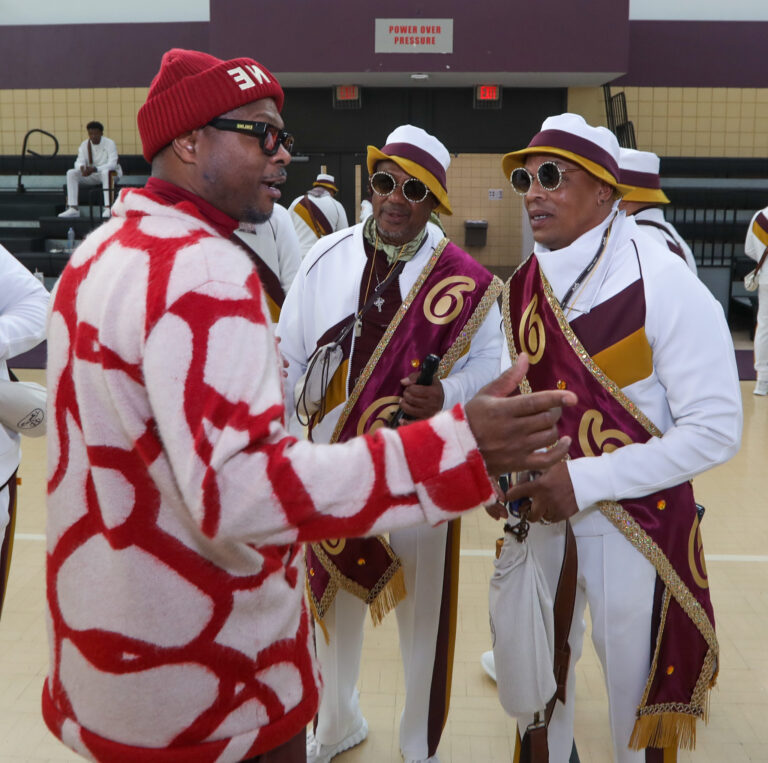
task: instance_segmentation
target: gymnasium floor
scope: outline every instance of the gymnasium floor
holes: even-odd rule
[[[731,462],[694,480],[698,500],[708,508],[703,531],[721,649],[721,668],[718,686],[712,696],[710,725],[699,729],[696,754],[681,753],[678,760],[714,763],[768,760],[768,648],[768,517],[763,516],[768,486],[768,399],[752,396],[753,382],[741,382],[745,422],[742,450]],[[48,665],[44,615],[44,516],[45,440],[26,439],[24,443],[16,539],[7,599],[0,627],[0,763],[15,761],[80,761],[47,731],[40,714],[40,691]],[[480,654],[489,647],[487,585],[492,570],[491,553],[500,528],[481,511],[463,519],[459,625],[450,714],[439,751],[441,763],[505,763],[512,760],[514,722],[504,714],[496,698],[495,684],[483,674],[479,661]],[[336,758],[340,763],[399,763],[397,728],[403,700],[403,686],[394,617],[390,617],[378,629],[367,628],[360,689],[363,709],[371,727],[368,739],[362,745]],[[577,669],[576,739],[582,763],[609,763],[611,757],[607,727],[607,710],[601,672],[589,642]],[[42,381],[43,371],[20,371],[21,378]],[[737,338],[736,346],[747,347],[749,343]]]

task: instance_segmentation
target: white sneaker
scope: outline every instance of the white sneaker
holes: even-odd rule
[[[110,218],[111,216],[111,212],[109,207],[104,207],[102,210],[102,218]]]
[[[59,218],[67,218],[78,217],[80,216],[79,209],[74,207],[67,207],[63,212],[58,215]]]
[[[753,395],[764,396],[768,395],[768,380],[758,380],[753,391]]]
[[[426,759],[404,758],[404,763],[440,763],[437,754]]]
[[[337,755],[359,744],[366,739],[368,732],[368,725],[366,719],[360,715],[360,721],[353,731],[338,743],[334,745],[324,745],[319,743],[312,732],[308,732],[306,750],[307,763],[327,763]]]
[[[496,673],[494,655],[492,650],[484,652],[481,656],[481,664],[484,670],[487,674],[494,682],[497,680]]]

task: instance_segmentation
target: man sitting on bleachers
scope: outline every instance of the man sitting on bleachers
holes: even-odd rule
[[[58,217],[79,217],[78,197],[80,185],[95,185],[102,183],[104,198],[102,216],[110,217],[111,173],[116,173],[117,178],[122,175],[118,162],[118,155],[115,142],[103,135],[104,125],[97,121],[90,121],[86,127],[89,138],[80,145],[74,168],[67,171],[67,207]]]

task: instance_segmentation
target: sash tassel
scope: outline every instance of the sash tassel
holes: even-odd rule
[[[696,743],[696,725],[697,717],[688,713],[676,712],[662,712],[657,714],[640,716],[635,723],[629,744],[629,749],[640,750],[647,748],[673,748],[694,750]]]
[[[393,576],[387,581],[371,603],[369,607],[370,613],[374,626],[379,625],[388,613],[394,609],[407,596],[403,568],[399,566]]]
[[[407,596],[403,568],[399,566],[389,580],[384,583],[378,588],[371,592],[372,599],[369,603],[369,609],[373,625],[377,626],[383,621],[387,614],[395,608]],[[328,631],[324,623],[323,618],[318,611],[312,591],[307,579],[307,596],[314,621],[318,624],[323,633],[326,643],[330,642]]]

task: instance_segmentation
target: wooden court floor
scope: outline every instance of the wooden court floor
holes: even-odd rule
[[[678,760],[714,763],[768,760],[768,517],[765,512],[768,493],[768,399],[752,396],[752,382],[741,382],[745,420],[742,450],[731,462],[695,479],[696,498],[708,508],[703,533],[721,648],[721,667],[718,685],[712,696],[710,725],[699,727],[696,753],[682,753]],[[40,694],[48,660],[44,616],[44,546],[45,441],[26,439],[24,445],[15,549],[7,599],[0,627],[0,763],[15,761],[79,761],[47,731],[40,714]],[[481,511],[463,519],[459,626],[449,719],[439,751],[441,763],[504,763],[512,759],[514,723],[498,705],[494,683],[483,673],[478,657],[490,646],[487,610],[487,587],[492,568],[491,553],[500,528]],[[370,726],[369,737],[362,745],[336,758],[340,763],[399,763],[397,731],[403,700],[403,683],[394,618],[390,617],[378,628],[367,627],[360,686],[362,706]],[[588,640],[577,671],[576,737],[582,763],[610,763],[611,757],[607,727],[607,707],[600,668]],[[21,372],[22,378],[41,381],[41,371]]]

